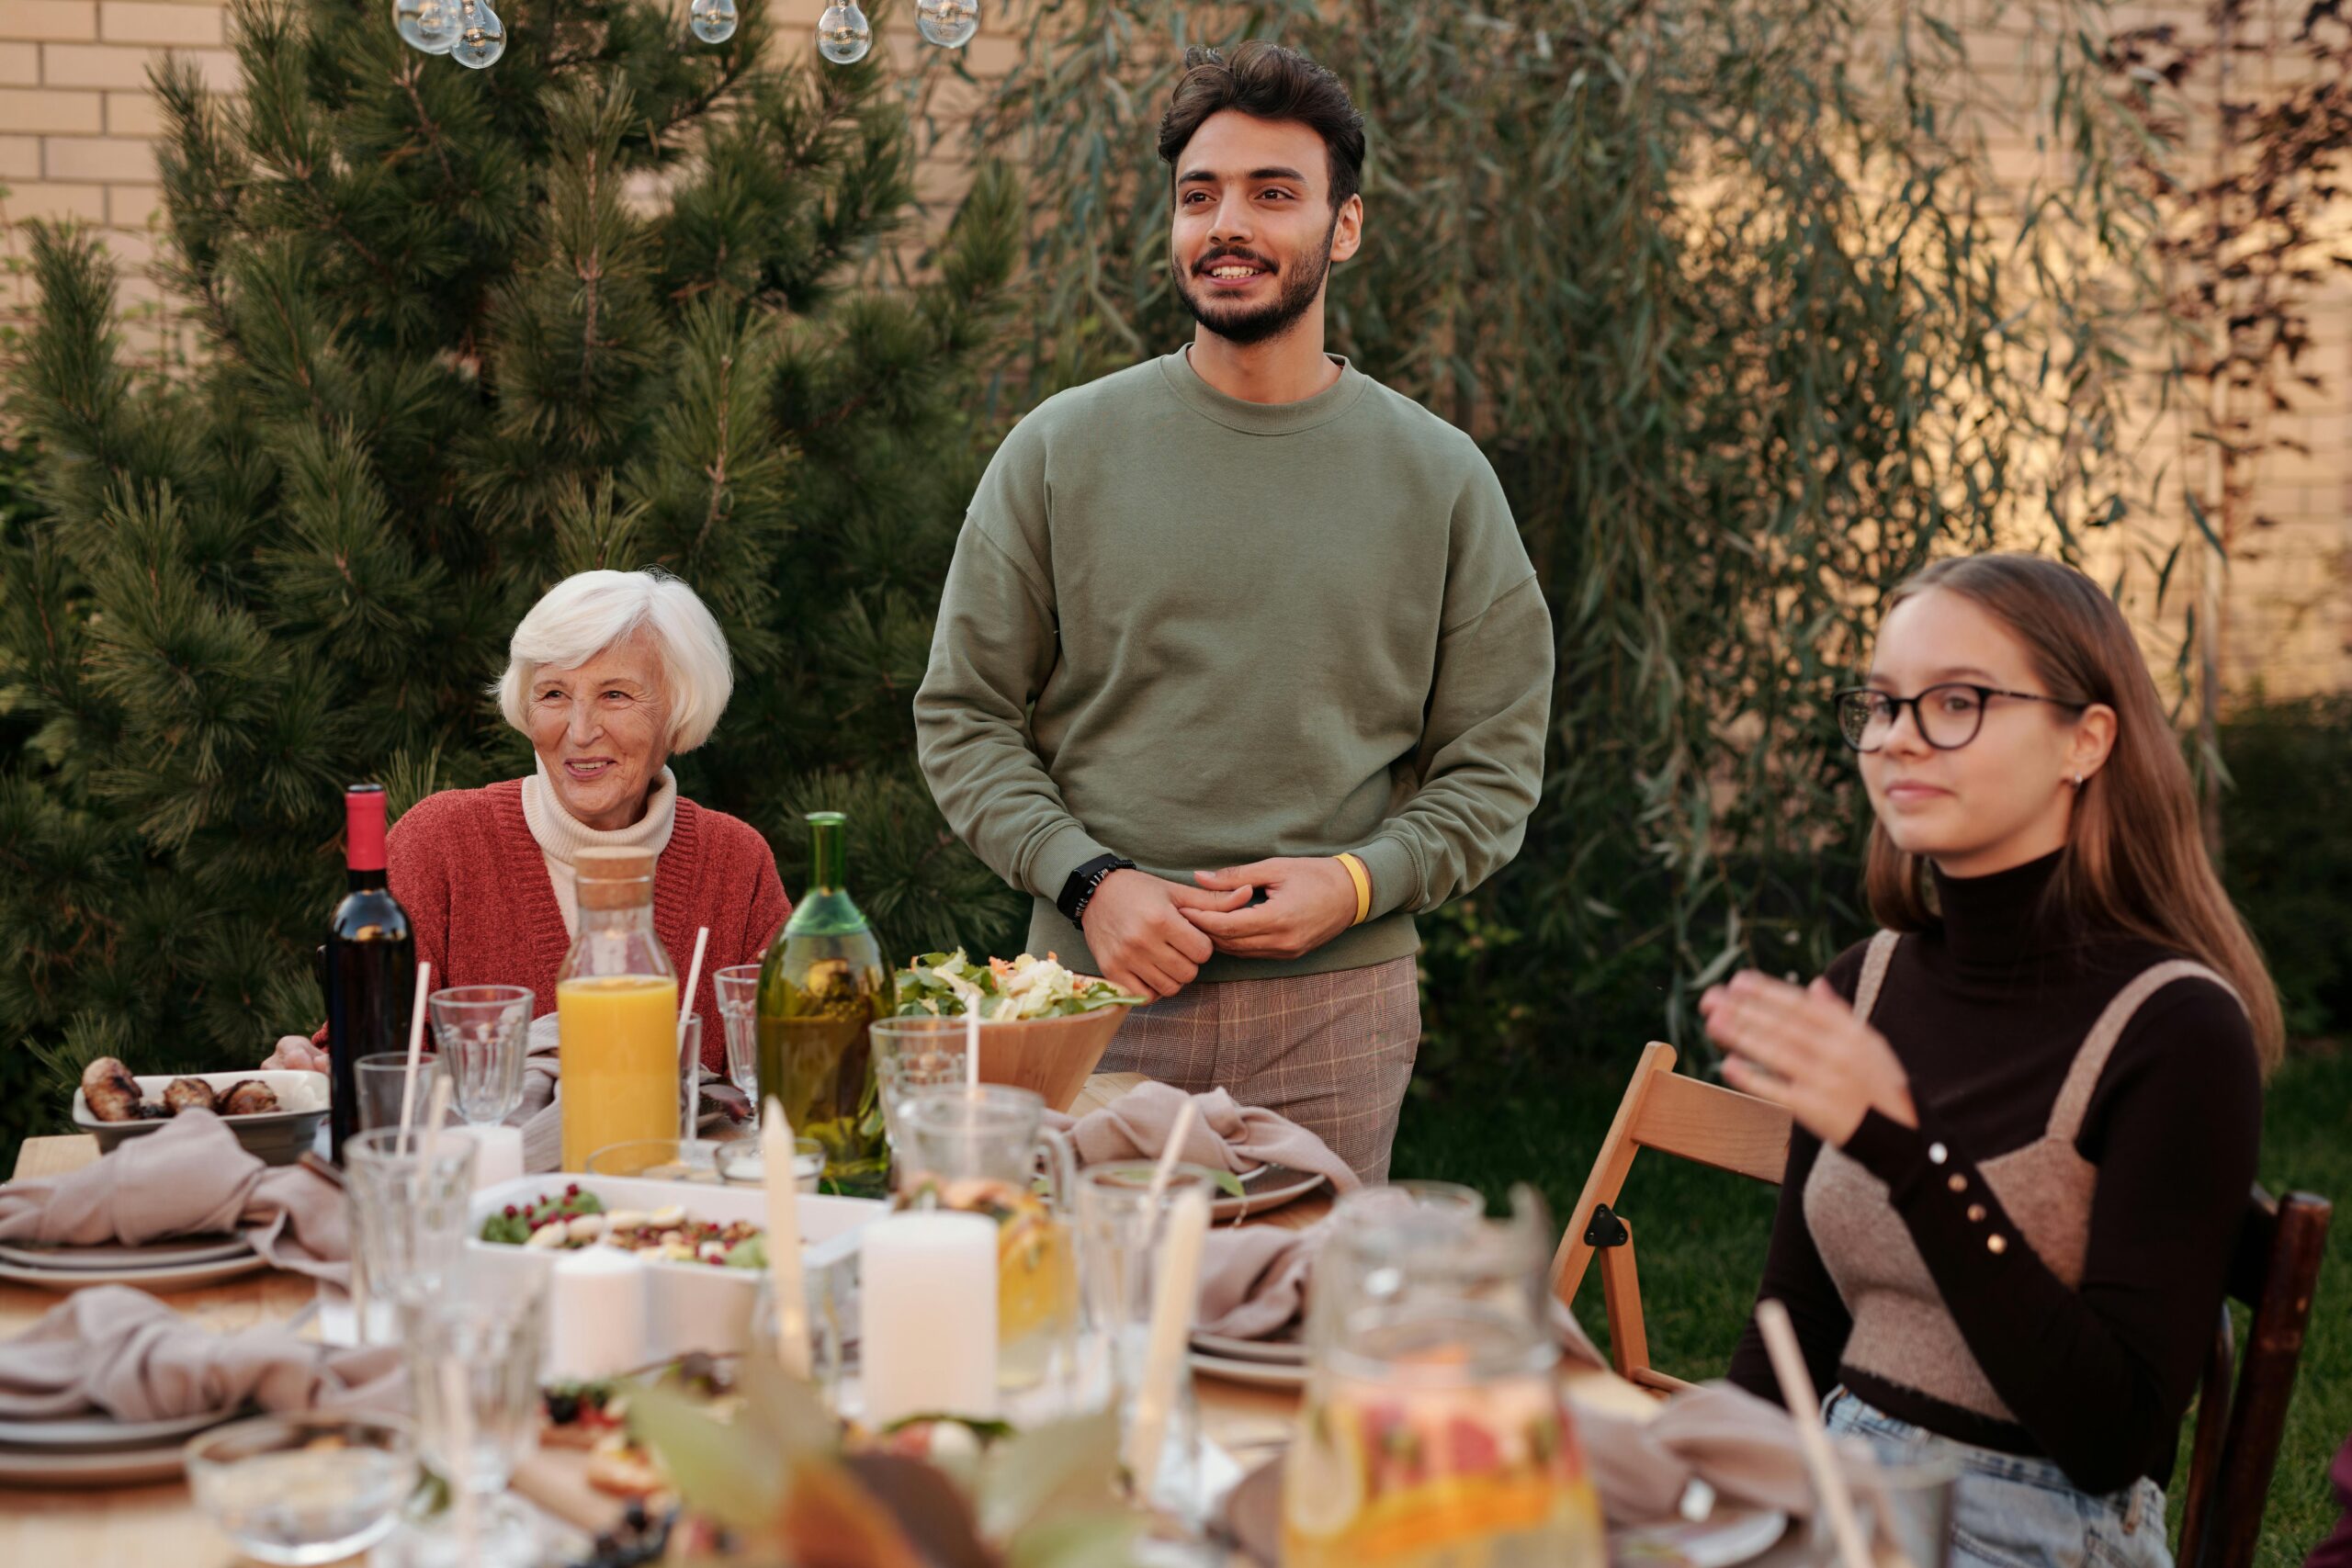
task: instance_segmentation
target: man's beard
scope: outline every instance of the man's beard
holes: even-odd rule
[[[1296,323],[1313,305],[1329,271],[1329,232],[1323,245],[1295,269],[1277,269],[1272,274],[1278,287],[1273,299],[1256,306],[1221,305],[1193,286],[1192,270],[1172,262],[1171,274],[1178,294],[1197,322],[1216,335],[1238,345],[1252,345],[1280,335]],[[1212,252],[1211,256],[1243,256],[1263,265],[1266,259],[1253,253]]]

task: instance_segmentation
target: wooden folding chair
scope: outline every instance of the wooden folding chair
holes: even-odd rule
[[[2301,1357],[2332,1212],[2330,1202],[2306,1192],[2290,1192],[2275,1201],[2258,1186],[2254,1189],[2232,1262],[2228,1294],[2251,1308],[2242,1364],[2232,1385],[2235,1345],[2226,1301],[2202,1376],[2177,1561],[2182,1568],[2250,1568]]]
[[[1632,1225],[1616,1208],[1635,1152],[1646,1147],[1777,1186],[1784,1174],[1792,1122],[1788,1111],[1769,1102],[1673,1072],[1677,1053],[1669,1044],[1654,1042],[1646,1045],[1566,1229],[1554,1266],[1553,1289],[1560,1302],[1570,1307],[1589,1265],[1598,1254],[1614,1369],[1635,1384],[1664,1394],[1689,1385],[1650,1367],[1637,1279]]]

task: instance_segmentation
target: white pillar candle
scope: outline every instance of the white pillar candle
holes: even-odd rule
[[[860,1291],[863,1381],[866,1426],[876,1429],[910,1416],[934,1412],[978,1417],[992,1417],[997,1410],[998,1287],[998,1225],[985,1215],[943,1212],[893,1213],[863,1228]]]
[[[556,1381],[602,1379],[642,1364],[648,1357],[647,1269],[639,1256],[615,1247],[593,1247],[562,1254],[552,1267],[548,1295],[548,1376]]]
[[[471,1142],[475,1147],[473,1188],[476,1192],[525,1175],[523,1133],[519,1127],[489,1125],[449,1128],[443,1135],[450,1140],[462,1139]]]

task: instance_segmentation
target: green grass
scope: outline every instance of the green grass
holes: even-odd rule
[[[1634,1228],[1652,1363],[1695,1381],[1721,1375],[1746,1318],[1762,1267],[1775,1193],[1759,1184],[1663,1156],[1637,1158],[1620,1203]],[[1454,1087],[1408,1102],[1396,1144],[1395,1175],[1463,1181],[1498,1199],[1516,1180],[1532,1180],[1564,1224],[1613,1112],[1634,1062],[1603,1067],[1578,1064]],[[2352,1216],[2340,1216],[2331,1236],[2294,1399],[2274,1479],[2258,1560],[2263,1568],[2294,1568],[2336,1519],[2324,1469],[2352,1425]],[[2352,1055],[2316,1046],[2297,1055],[2273,1080],[2267,1097],[2260,1174],[2272,1192],[2298,1187],[2341,1203],[2352,1197]],[[1577,1303],[1579,1318],[1605,1348],[1607,1337],[1596,1272],[1589,1275]],[[2177,1521],[2185,1452],[2173,1497]]]

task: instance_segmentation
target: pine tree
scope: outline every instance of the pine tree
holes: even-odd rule
[[[0,1134],[62,1120],[60,1077],[103,1050],[145,1071],[243,1064],[322,1014],[311,955],[339,877],[340,784],[381,777],[399,809],[431,790],[521,774],[530,755],[486,695],[514,620],[557,578],[586,567],[662,565],[710,602],[735,649],[737,694],[713,744],[677,761],[685,794],[759,825],[799,886],[799,810],[823,803],[854,814],[854,885],[895,951],[1001,936],[1013,901],[944,829],[912,767],[910,705],[956,529],[989,445],[976,389],[1020,241],[1020,194],[1001,168],[984,169],[910,284],[888,282],[913,234],[912,142],[900,95],[876,64],[783,63],[756,2],[727,45],[698,44],[667,8],[636,0],[514,6],[505,59],[481,73],[404,47],[381,0],[238,6],[242,96],[213,97],[187,68],[159,67],[169,246],[159,271],[196,344],[187,367],[164,375],[126,362],[110,261],[86,235],[36,227],[30,253],[40,303],[11,375],[14,418],[31,444],[30,509],[0,524]]]

